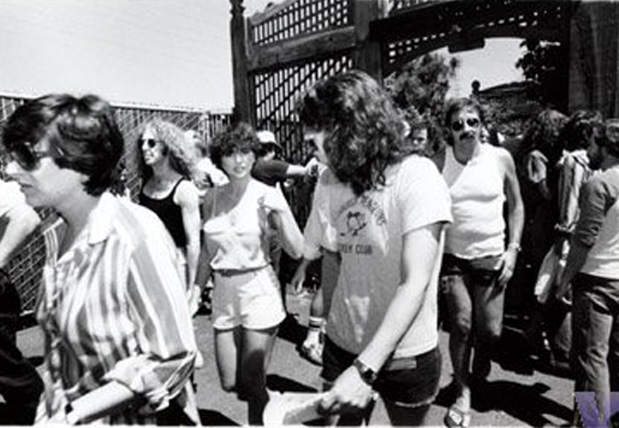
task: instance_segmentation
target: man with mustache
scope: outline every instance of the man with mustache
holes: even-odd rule
[[[449,131],[448,145],[441,163],[442,174],[451,191],[453,224],[447,229],[441,284],[450,317],[450,338],[449,349],[454,372],[454,385],[457,398],[445,416],[445,423],[449,426],[467,427],[470,423],[471,380],[484,381],[490,373],[491,367],[490,351],[501,336],[505,288],[512,276],[516,263],[524,221],[524,212],[514,162],[507,150],[482,142],[483,110],[475,100],[463,98],[449,101],[446,111],[445,124]],[[471,351],[475,347],[472,375],[469,371]],[[507,225],[503,215],[505,201],[507,205]]]

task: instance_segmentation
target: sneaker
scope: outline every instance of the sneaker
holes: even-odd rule
[[[323,345],[320,343],[303,343],[300,349],[300,355],[311,363],[322,367],[322,357]]]
[[[318,334],[309,334],[301,346],[300,351],[301,356],[313,364],[320,366],[322,365],[322,356],[324,345],[324,334],[321,330]]]

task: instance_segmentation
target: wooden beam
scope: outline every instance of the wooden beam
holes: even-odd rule
[[[366,72],[379,81],[382,81],[380,44],[378,41],[370,39],[370,23],[375,20],[381,17],[382,13],[380,0],[367,0],[363,1],[353,2],[353,10],[355,33],[355,44],[354,63],[355,67]]]
[[[355,31],[353,25],[298,37],[274,44],[259,46],[253,46],[248,56],[248,71],[253,72],[263,69],[274,68],[280,68],[301,61],[315,59],[326,56],[332,56],[336,52],[349,50],[355,48]]]
[[[556,18],[556,11],[568,13],[570,1],[553,1],[549,0],[541,1],[514,0],[510,1],[503,0],[477,1],[445,0],[412,8],[387,18],[372,22],[370,29],[370,37],[383,43],[392,41],[419,38],[432,34],[465,33],[479,24],[494,21],[503,21],[509,17],[536,13],[544,9],[548,12],[540,15],[538,19],[543,22],[542,27]]]
[[[254,116],[252,110],[253,101],[251,96],[252,92],[251,83],[247,77],[247,56],[245,19],[243,15],[243,0],[230,0],[231,7],[230,32],[231,38],[232,60],[234,91],[234,119],[236,120],[253,123]]]

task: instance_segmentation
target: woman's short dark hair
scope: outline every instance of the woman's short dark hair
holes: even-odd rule
[[[115,120],[113,111],[108,102],[95,95],[86,95],[79,98],[66,94],[50,94],[29,101],[17,108],[5,125],[3,136],[3,144],[9,152],[22,145],[36,145],[45,139],[54,153],[53,160],[61,168],[71,169],[87,176],[88,180],[84,184],[87,193],[94,196],[100,195],[119,179],[117,165],[124,151],[124,139]]]
[[[261,145],[254,129],[248,123],[240,122],[217,135],[214,139],[210,148],[211,154],[210,153],[211,160],[216,167],[222,170],[222,157],[231,155],[237,150],[250,149],[256,156],[259,151]]]
[[[402,117],[383,88],[372,78],[364,72],[355,70],[336,75],[316,83],[299,101],[298,111],[301,122],[307,129],[326,131],[324,147],[331,168],[341,182],[350,184],[355,194],[359,195],[369,190],[375,189],[385,184],[385,171],[387,167],[398,162],[407,154],[404,139],[405,126]]]

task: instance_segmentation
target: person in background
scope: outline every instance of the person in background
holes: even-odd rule
[[[439,139],[433,122],[429,116],[419,114],[416,109],[412,108],[404,112],[405,121],[408,128],[405,139],[410,145],[411,152],[424,156],[432,158],[436,152],[440,150],[444,143]]]
[[[248,400],[248,423],[262,424],[262,413],[269,399],[266,387],[266,373],[279,325],[286,318],[278,281],[271,264],[269,249],[270,235],[275,230],[284,250],[294,259],[300,258],[303,250],[303,236],[282,193],[276,189],[252,178],[251,173],[260,145],[255,132],[249,125],[241,123],[216,137],[211,147],[211,156],[214,164],[228,175],[229,183],[214,188],[206,194],[203,209],[204,223],[202,229],[204,236],[203,250],[208,262],[200,265],[198,280],[202,285],[212,274],[214,281],[212,319],[215,332],[215,355],[222,388],[229,392],[234,391]]]
[[[259,144],[256,154],[256,160],[251,172],[252,177],[257,180],[268,185],[277,188],[281,193],[285,191],[288,180],[309,177],[317,177],[319,170],[318,162],[313,158],[304,166],[292,164],[276,158],[283,148],[277,141],[273,132],[269,130],[261,130],[256,132]],[[278,240],[278,235],[275,230],[272,234],[273,238],[270,243],[270,257],[273,267],[280,282],[282,298],[286,306],[286,280],[282,274],[281,269],[282,250],[280,242]],[[289,325],[287,322],[284,327]]]
[[[141,154],[139,164],[140,175],[143,183],[138,199],[139,203],[153,211],[163,222],[174,241],[180,254],[189,288],[187,292],[193,310],[197,310],[199,287],[194,286],[200,250],[200,206],[198,190],[192,181],[194,175],[195,165],[194,151],[187,141],[184,132],[172,123],[156,118],[145,123],[138,145]]]
[[[316,162],[313,158],[305,166],[292,164],[282,160],[276,159],[277,154],[283,150],[282,146],[278,143],[273,132],[268,130],[261,130],[256,132],[260,145],[257,152],[257,158],[251,173],[255,179],[271,186],[281,186],[289,179],[302,178],[313,174],[317,175],[317,170],[318,166]]]
[[[525,336],[532,355],[537,355],[543,362],[550,351],[545,339],[543,325],[544,309],[536,297],[535,285],[538,281],[543,260],[552,248],[554,241],[554,227],[558,219],[556,196],[558,178],[557,163],[560,158],[563,147],[561,133],[568,119],[566,115],[554,109],[544,109],[530,120],[522,140],[513,150],[526,217],[521,242],[522,250],[514,280],[519,286],[523,300],[523,314],[530,315],[530,322],[525,332]]]
[[[578,201],[582,186],[591,176],[587,149],[591,142],[603,133],[603,122],[601,114],[595,111],[579,110],[571,115],[561,132],[560,139],[564,146],[563,154],[554,168],[556,172],[555,187],[552,191],[553,201],[557,215],[554,227],[554,244],[545,259],[546,263],[552,264],[551,268],[552,276],[557,277],[565,265],[569,248],[569,242],[579,217]],[[571,314],[570,305],[556,300],[551,289],[556,282],[552,279],[543,290],[536,287],[537,300],[541,303],[542,328],[548,344],[547,356],[549,367],[556,370],[567,372],[570,366],[569,361],[572,334],[571,329]],[[543,268],[539,275],[544,275]]]
[[[580,215],[573,234],[565,268],[559,278],[555,293],[558,300],[568,299],[571,291],[573,304],[573,317],[572,366],[575,382],[574,387],[576,404],[574,425],[579,426],[611,426],[609,419],[613,411],[611,391],[619,391],[619,119],[606,120],[604,136],[590,139],[587,152],[591,169],[599,171],[582,186],[579,205]]]
[[[515,269],[524,221],[524,212],[514,163],[510,154],[505,149],[482,143],[481,135],[484,119],[482,108],[474,99],[461,98],[448,101],[444,123],[450,134],[440,169],[450,190],[454,223],[447,229],[441,283],[450,319],[450,335],[449,346],[454,375],[456,399],[445,415],[444,421],[447,426],[467,427],[470,423],[471,387],[470,359],[473,345],[475,350],[472,368],[473,380],[483,383],[491,371],[491,352],[501,337],[505,289]],[[504,205],[506,201],[507,225],[504,219]],[[505,246],[507,231],[509,235]]]
[[[221,186],[229,182],[227,175],[213,164],[209,156],[208,144],[201,138],[198,132],[193,130],[187,130],[185,135],[190,145],[194,148],[197,161],[195,168],[194,183],[199,191],[200,205],[204,200],[204,198],[209,189],[215,186]],[[197,304],[198,308],[197,312],[205,313],[210,315],[212,311],[212,292],[213,284],[212,279],[209,279],[204,286],[200,296],[193,297],[200,300],[192,304]],[[199,258],[199,264],[208,262],[202,258]],[[203,257],[204,253],[200,251],[200,257]]]
[[[329,201],[325,194],[325,186],[343,186],[332,173],[325,167],[318,180],[314,194],[310,213],[304,229],[304,248],[303,259],[299,264],[291,281],[291,286],[296,293],[300,292],[306,280],[306,272],[312,261],[321,259],[321,266],[320,285],[312,299],[310,306],[310,315],[307,336],[299,348],[301,356],[316,365],[322,365],[326,318],[328,314],[334,289],[337,283],[337,277],[339,269],[339,258],[336,245],[336,231],[329,223],[329,209],[327,205]],[[319,163],[323,164],[327,159],[319,159]]]
[[[556,110],[546,109],[537,114],[530,122],[521,144],[514,152],[514,157],[517,161],[517,172],[519,177],[525,211],[527,213],[522,242],[523,250],[522,254],[523,260],[530,268],[532,280],[523,279],[523,283],[533,283],[543,259],[553,244],[553,230],[557,220],[556,196],[557,182],[557,171],[555,167],[561,156],[563,145],[560,135],[569,117]],[[534,294],[529,291],[530,296]]]
[[[196,345],[185,293],[186,284],[173,241],[157,216],[149,210],[108,192],[118,173],[117,165],[124,150],[124,141],[109,104],[97,96],[89,95],[78,98],[64,94],[52,94],[28,101],[16,109],[7,121],[3,135],[3,144],[12,160],[7,166],[7,173],[19,184],[29,206],[54,208],[60,218],[44,233],[47,253],[36,316],[45,336],[45,390],[40,403],[37,418],[39,423],[166,424],[199,424],[193,391],[187,381],[193,371]]]
[[[129,184],[128,170],[124,161],[125,160],[120,159],[118,166],[118,179],[112,185],[110,188],[110,192],[116,195],[131,199],[131,190]]]
[[[361,71],[349,71],[318,82],[300,99],[299,114],[306,140],[313,140],[319,154],[342,186],[325,186],[325,196],[328,212],[327,222],[335,231],[337,253],[341,259],[338,278],[327,320],[322,373],[327,391],[319,406],[325,414],[340,415],[339,424],[358,424],[369,418],[376,390],[385,404],[391,424],[413,426],[422,424],[439,387],[441,360],[438,345],[437,309],[437,285],[445,224],[451,220],[448,189],[431,160],[418,156],[411,156],[404,140],[403,123],[390,98],[377,82]]]
[[[9,262],[30,234],[36,229],[40,222],[38,215],[26,202],[16,183],[0,180],[0,394],[4,398],[5,405],[0,411],[1,424],[14,425],[30,425],[34,423],[36,410],[43,387],[42,381],[36,370],[24,357],[16,345],[16,339],[21,313],[21,305],[19,293],[8,275]]]
[[[196,174],[194,178],[194,183],[200,191],[201,198],[203,199],[206,192],[211,186],[220,186],[227,183],[228,179],[225,173],[214,166],[209,156],[208,150],[208,146],[196,130],[189,130],[185,131],[185,135],[190,144],[195,149],[195,157],[197,161],[195,168],[196,170]]]

